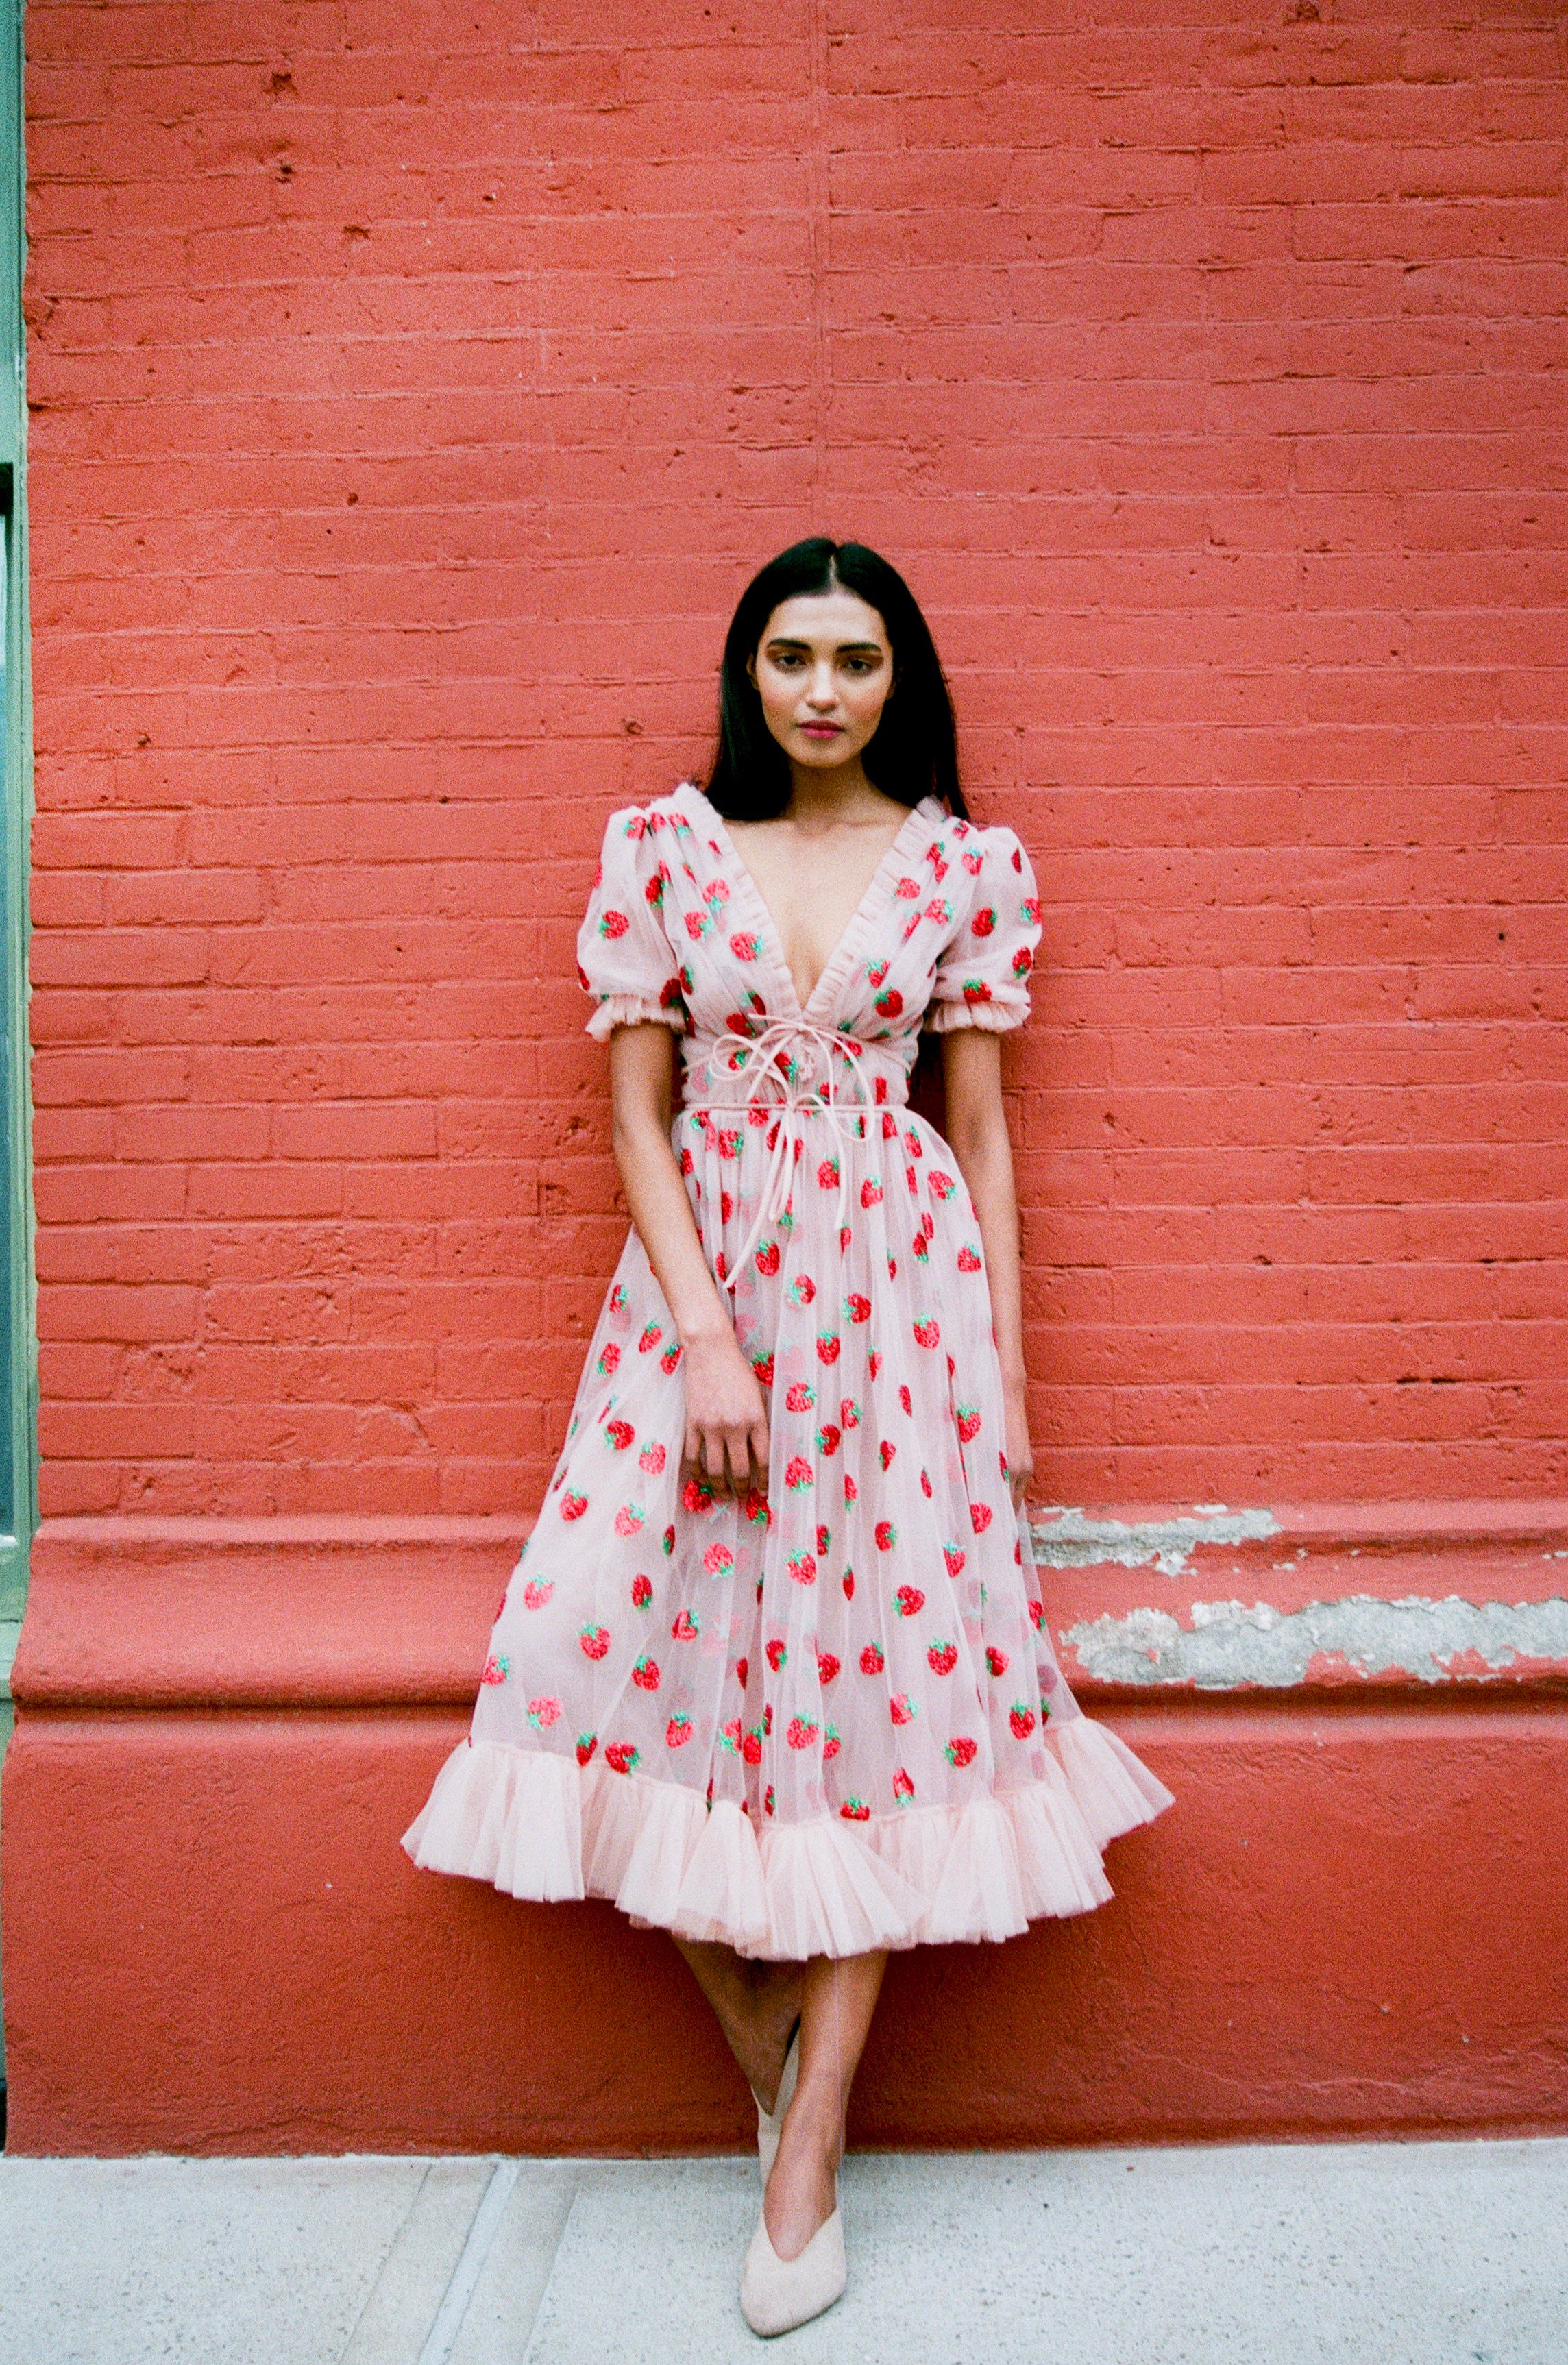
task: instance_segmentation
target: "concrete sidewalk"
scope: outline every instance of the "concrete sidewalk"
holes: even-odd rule
[[[755,2160],[587,2162],[458,2158],[0,2160],[0,2358],[11,2365],[721,2365],[771,2355],[805,2365],[1562,2365],[1568,2353],[1568,2140],[852,2158],[843,2179],[852,2275],[846,2300],[818,2323],[766,2348],[745,2330],[735,2302],[735,2275],[758,2206]]]

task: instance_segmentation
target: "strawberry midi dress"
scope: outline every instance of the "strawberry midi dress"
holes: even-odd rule
[[[905,1102],[920,1030],[1020,1025],[1039,921],[1033,872],[1015,835],[954,818],[929,797],[910,812],[804,1007],[768,912],[715,808],[692,785],[611,817],[578,948],[593,1036],[651,1020],[678,1035],[684,1092],[672,1138],[703,1248],[768,1402],[768,1489],[734,1502],[681,1472],[685,1421],[681,1347],[638,1235],[631,1232],[592,1338],[565,1448],[493,1629],[469,1736],[452,1752],[403,1844],[418,1866],[478,1878],[530,1900],[606,1897],[636,1921],[776,1960],[1015,1935],[1035,1917],[1072,1914],[1107,1900],[1103,1845],[1170,1804],[1170,1794],[1114,1732],[1081,1715],[1054,1660],[1025,1525],[1013,1511],[1004,1451],[1003,1399],[979,1224],[951,1149]]]

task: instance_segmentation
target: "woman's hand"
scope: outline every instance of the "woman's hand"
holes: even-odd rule
[[[1005,1449],[1011,1491],[1015,1511],[1024,1511],[1033,1476],[1033,1454],[1029,1437],[1025,1382],[1021,1379],[1004,1383]]]
[[[767,1493],[769,1447],[767,1407],[761,1384],[727,1323],[721,1328],[686,1339],[683,1349],[687,1411],[682,1474],[703,1477],[717,1495],[741,1497],[754,1489]]]

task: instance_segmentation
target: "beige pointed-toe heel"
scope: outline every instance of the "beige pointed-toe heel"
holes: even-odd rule
[[[795,2329],[823,2313],[836,2302],[846,2287],[847,2269],[841,2212],[836,2205],[831,2216],[820,2226],[800,2256],[791,2260],[781,2260],[774,2250],[762,2212],[744,2261],[740,2287],[740,2306],[749,2328],[761,2337],[772,2337]]]
[[[784,2120],[798,2082],[800,2024],[797,2021],[787,2049],[773,2113],[768,2114],[757,2102],[758,2135],[757,2144],[761,2180],[765,2189],[777,2155]]]

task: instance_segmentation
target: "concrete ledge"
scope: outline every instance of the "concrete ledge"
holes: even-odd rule
[[[1034,1516],[1047,1609],[1070,1678],[1087,1706],[1148,1693],[1405,1691],[1427,1687],[1568,1692],[1568,1502],[1296,1506],[1277,1510],[1136,1507],[1093,1512],[1046,1508]],[[130,1517],[45,1521],[33,1543],[31,1591],[12,1679],[15,1699],[28,1709],[450,1708],[471,1703],[489,1626],[528,1523],[504,1519],[151,1519]]]

